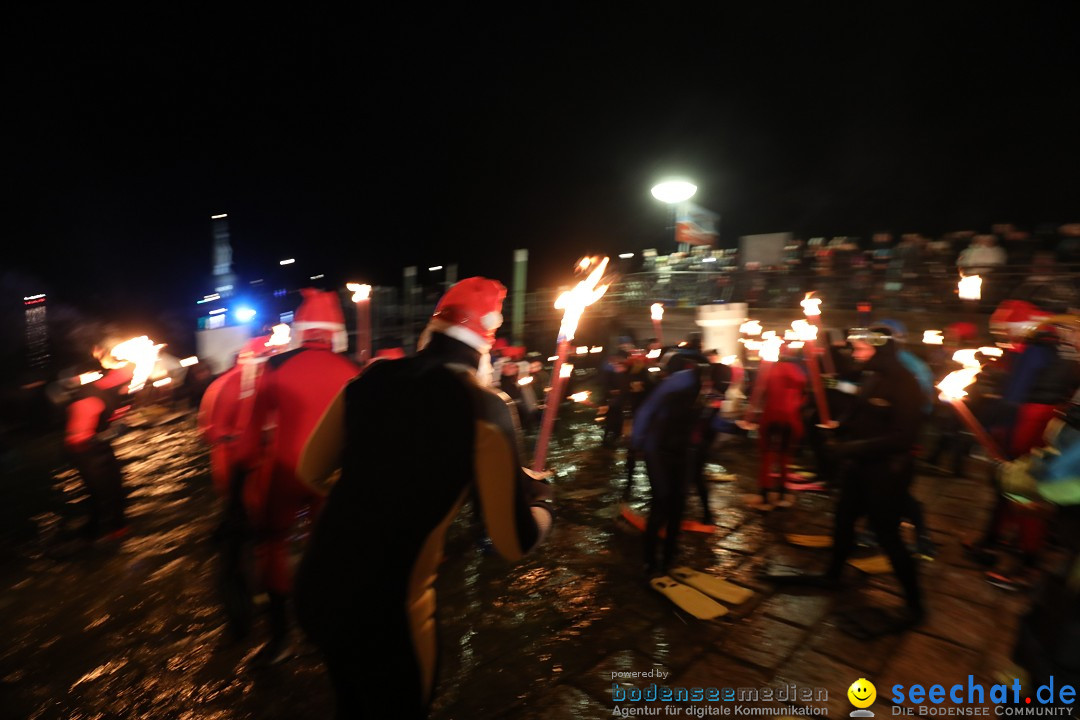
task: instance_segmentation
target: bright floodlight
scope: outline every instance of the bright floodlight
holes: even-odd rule
[[[697,190],[697,186],[687,181],[681,180],[671,180],[659,183],[651,189],[651,193],[656,199],[669,204],[682,202],[694,196]]]
[[[249,308],[239,308],[234,312],[236,319],[240,322],[247,322],[253,319],[256,315],[256,310]]]

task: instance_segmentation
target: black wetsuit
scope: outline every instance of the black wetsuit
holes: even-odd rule
[[[840,498],[836,509],[833,556],[828,575],[835,578],[840,575],[853,547],[856,522],[861,515],[866,515],[903,588],[909,609],[921,615],[922,607],[915,563],[901,539],[899,529],[912,474],[910,467],[923,416],[922,405],[924,396],[916,379],[898,360],[895,344],[891,341],[878,348],[864,368],[867,372],[849,415],[841,420],[842,441],[834,447],[835,454],[846,466],[842,471]]]
[[[415,357],[375,363],[347,387],[328,413],[328,425],[339,415],[342,475],[330,492],[301,564],[295,587],[297,611],[301,625],[323,653],[336,691],[339,717],[425,717],[434,687],[437,655],[434,582],[446,531],[471,489],[475,489],[489,537],[499,553],[513,562],[535,545],[541,536],[531,505],[539,505],[548,487],[529,478],[519,466],[519,428],[506,396],[480,386],[467,370],[476,368],[479,354],[462,343],[435,332],[429,345]],[[309,467],[320,458],[304,457],[300,475],[321,475],[334,464],[332,456],[318,473]],[[311,444],[324,446],[324,428],[319,429]]]

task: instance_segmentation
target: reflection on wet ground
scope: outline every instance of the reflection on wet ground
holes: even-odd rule
[[[922,478],[916,494],[927,502],[928,521],[942,552],[937,561],[922,564],[932,617],[920,631],[867,644],[850,639],[836,628],[837,613],[863,600],[898,605],[899,588],[889,575],[855,578],[845,598],[812,591],[778,595],[755,577],[762,563],[795,567],[820,566],[824,552],[786,545],[784,533],[828,533],[831,502],[823,493],[801,493],[795,508],[763,515],[743,504],[756,468],[756,453],[748,440],[728,437],[713,458],[738,475],[735,481],[710,483],[717,533],[687,533],[683,542],[686,563],[760,592],[721,621],[697,622],[647,587],[641,572],[640,535],[618,516],[625,472],[623,452],[600,449],[601,430],[582,410],[561,431],[551,453],[559,496],[557,523],[546,546],[515,567],[484,550],[470,512],[463,512],[451,529],[439,582],[442,664],[433,718],[589,718],[611,716],[611,672],[663,667],[674,685],[726,686],[780,682],[823,685],[836,693],[833,715],[844,709],[843,689],[862,674],[885,674],[892,682],[921,681],[962,669],[984,678],[1003,666],[1025,598],[992,589],[960,555],[957,540],[977,530],[986,518],[991,491],[971,479]],[[65,539],[63,526],[79,514],[80,484],[57,453],[51,510],[34,516],[38,539],[17,545],[0,571],[0,692],[3,718],[326,718],[332,715],[332,696],[316,652],[302,643],[295,658],[277,668],[255,669],[249,664],[258,642],[229,644],[213,591],[215,506],[206,457],[190,414],[136,427],[115,442],[130,493],[133,533],[117,545],[86,547]],[[639,510],[648,489],[642,466],[636,481]],[[701,507],[692,495],[686,512],[696,519]]]

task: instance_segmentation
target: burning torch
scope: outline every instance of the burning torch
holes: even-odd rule
[[[981,369],[979,364],[965,366],[960,370],[949,373],[936,387],[941,391],[940,398],[949,403],[957,413],[965,425],[973,434],[976,439],[987,451],[993,458],[999,461],[1006,461],[1005,455],[996,442],[977,420],[963,401],[963,397],[967,395],[965,388],[973,383]]]
[[[821,299],[812,297],[814,292],[809,292],[800,303],[807,319],[816,329],[815,338],[821,331]],[[825,347],[821,348],[822,361],[824,365],[825,373],[829,375],[835,375],[835,368],[831,354],[831,350],[826,342]],[[811,343],[811,355],[817,350],[816,343]]]
[[[560,294],[553,307],[564,311],[558,337],[558,348],[552,375],[552,384],[542,418],[540,431],[534,453],[532,469],[537,472],[544,471],[547,451],[566,380],[572,371],[572,365],[564,364],[570,348],[570,343],[574,338],[579,321],[586,307],[600,299],[608,288],[608,284],[599,284],[610,259],[584,258],[578,264],[578,272],[588,272],[586,279],[579,282],[574,289]]]
[[[352,283],[347,283],[346,289],[353,292],[352,299],[356,308],[356,324],[357,330],[356,359],[362,366],[371,358],[370,303],[371,286],[366,284]]]
[[[832,422],[827,402],[818,362],[815,356],[816,342],[819,327],[804,320],[795,320],[791,326],[797,340],[805,343],[806,352],[805,360],[818,411],[821,426],[831,426]]]
[[[762,340],[758,352],[760,361],[759,368],[752,391],[750,400],[743,418],[736,423],[744,429],[749,429],[754,425],[750,420],[753,413],[760,403],[769,370],[774,363],[778,361],[780,348],[784,341],[773,332],[762,333]]]
[[[958,295],[961,300],[981,300],[981,290],[982,280],[979,275],[970,275],[972,276],[961,277],[958,283]]]
[[[664,311],[664,307],[662,303],[653,303],[650,308],[652,321],[657,341],[663,346],[662,322]]]

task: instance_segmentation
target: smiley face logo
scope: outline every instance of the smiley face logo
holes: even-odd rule
[[[860,678],[850,686],[847,693],[849,701],[857,708],[866,708],[873,704],[876,699],[876,688],[871,682],[864,678]]]

